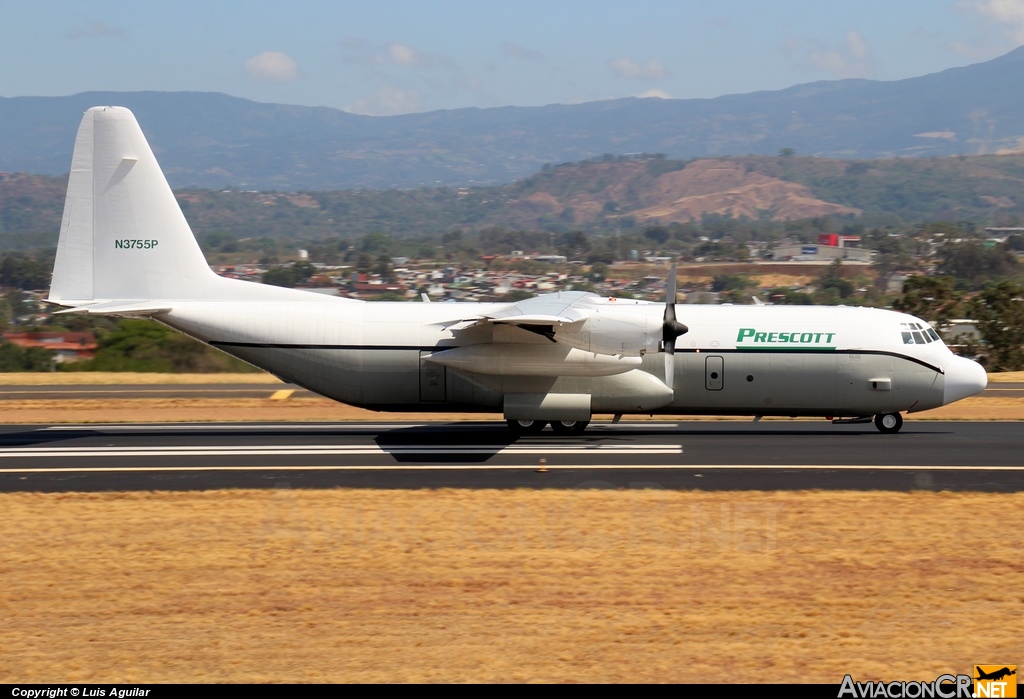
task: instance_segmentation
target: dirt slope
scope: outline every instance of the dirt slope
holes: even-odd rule
[[[859,215],[861,210],[820,200],[806,186],[756,172],[749,172],[742,163],[725,159],[694,161],[681,170],[654,175],[646,161],[585,164],[563,167],[536,180],[509,205],[525,214],[555,216],[578,223],[588,223],[609,216],[631,216],[642,222],[662,223],[699,221],[705,214],[786,220],[825,215]]]

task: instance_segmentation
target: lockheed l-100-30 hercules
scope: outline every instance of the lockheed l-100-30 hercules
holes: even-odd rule
[[[95,107],[86,112],[78,132],[49,300],[69,308],[63,312],[151,318],[293,383],[343,403],[386,411],[464,411],[501,413],[514,431],[538,431],[548,424],[558,433],[582,432],[594,414],[817,416],[840,422],[874,421],[880,432],[899,432],[903,413],[929,410],[983,391],[988,380],[981,365],[953,354],[928,324],[913,316],[886,310],[853,307],[676,305],[675,270],[670,271],[666,303],[609,298],[575,291],[548,294],[512,303],[371,303],[220,277],[211,270],[133,114],[123,107]]]

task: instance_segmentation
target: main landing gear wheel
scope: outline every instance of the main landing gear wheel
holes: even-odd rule
[[[532,434],[537,434],[541,432],[546,424],[545,421],[529,420],[518,420],[510,419],[505,421],[510,429],[515,435]]]
[[[876,427],[882,434],[891,434],[899,432],[903,423],[903,417],[898,413],[888,413],[886,414],[879,414],[875,416],[874,421]]]
[[[583,432],[589,424],[589,420],[585,421],[551,421],[552,430],[557,434],[563,435],[574,434],[579,434]]]

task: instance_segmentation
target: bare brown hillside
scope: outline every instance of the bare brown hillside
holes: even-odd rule
[[[814,196],[806,186],[757,172],[751,172],[740,162],[722,159],[694,161],[683,169],[652,176],[644,162],[589,163],[556,171],[537,190],[523,196],[511,205],[524,213],[557,216],[575,223],[588,223],[608,215],[629,215],[641,222],[663,223],[699,221],[706,213],[756,219],[765,215],[774,220],[787,220],[828,215],[859,215],[862,210],[824,201]]]
[[[859,215],[861,210],[827,202],[813,196],[807,186],[785,181],[755,172],[747,172],[739,163],[722,160],[707,160],[693,163],[685,169],[658,177],[651,195],[656,202],[632,213],[640,219],[662,222],[682,222],[698,220],[705,214],[717,214],[737,217],[758,218],[764,211],[773,219],[787,220],[835,214]]]

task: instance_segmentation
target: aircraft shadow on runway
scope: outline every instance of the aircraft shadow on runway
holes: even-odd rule
[[[391,455],[397,462],[406,463],[484,463],[517,441],[517,437],[504,427],[488,429],[481,429],[479,424],[442,423],[437,425],[419,425],[388,430],[378,435],[374,441],[381,450]]]
[[[92,430],[58,431],[46,431],[33,427],[25,430],[7,432],[0,434],[0,449],[39,445],[98,436],[103,432]]]
[[[594,430],[581,435],[557,435],[549,431],[532,435],[514,435],[503,424],[487,423],[440,423],[432,425],[421,425],[388,430],[378,435],[374,441],[381,450],[392,456],[396,462],[425,464],[440,463],[455,463],[478,464],[485,463],[509,447],[519,446],[543,449],[544,445],[561,446],[577,446],[584,448],[588,446],[625,444],[635,441],[635,436],[642,436],[644,432],[625,434],[621,432]],[[649,431],[649,435],[658,434],[664,436],[665,432]]]

